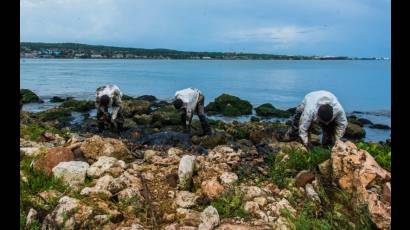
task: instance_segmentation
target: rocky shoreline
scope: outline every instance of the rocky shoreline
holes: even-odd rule
[[[222,121],[208,120],[214,133],[208,136],[202,136],[200,122],[193,120],[192,135],[182,133],[179,114],[168,102],[158,100],[153,96],[143,96],[136,98],[124,96],[125,132],[118,134],[108,131],[98,134],[95,117],[90,117],[88,111],[94,108],[93,101],[82,101],[71,98],[52,98],[62,104],[56,108],[36,113],[22,111],[20,117],[20,205],[21,227],[29,229],[231,229],[298,229],[302,226],[308,229],[316,229],[321,227],[349,229],[390,229],[391,213],[390,201],[391,157],[390,140],[378,143],[368,143],[361,141],[365,134],[363,126],[372,125],[369,121],[350,116],[348,129],[344,140],[339,142],[331,149],[324,149],[319,146],[319,128],[311,137],[316,146],[308,152],[298,141],[285,143],[277,140],[287,127],[286,122],[266,122],[258,116],[289,117],[294,110],[279,110],[269,103],[255,108],[257,115],[247,122],[226,123]],[[206,106],[207,114],[222,114],[228,116],[252,113],[252,104],[232,95],[223,94]],[[83,121],[74,125],[72,121],[72,111],[83,113]],[[42,99],[33,97],[38,102]],[[27,98],[24,103],[31,102]]]

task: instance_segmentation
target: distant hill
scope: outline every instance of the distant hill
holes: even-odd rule
[[[93,45],[74,43],[46,43],[20,42],[20,58],[96,58],[117,59],[121,59],[125,58],[130,59],[211,59],[234,60],[347,60],[358,59],[358,58],[322,56],[283,55],[264,54],[225,52],[202,52],[180,51],[168,49],[153,49],[131,48],[97,45]],[[364,58],[372,60],[377,58]]]

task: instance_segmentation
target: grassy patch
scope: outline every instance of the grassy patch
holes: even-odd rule
[[[373,143],[357,142],[356,145],[359,149],[361,149],[365,150],[374,157],[378,164],[385,169],[389,171],[391,171],[391,146],[390,146],[386,144]]]
[[[297,230],[332,229],[376,229],[370,218],[366,207],[352,207],[351,197],[343,191],[337,188],[331,187],[320,187],[318,192],[320,199],[321,197],[322,204],[318,205],[309,200],[305,200],[300,208],[297,217],[293,216],[286,210],[283,212],[284,216],[288,218],[289,222],[292,223],[292,228]]]
[[[20,163],[20,168],[24,174],[28,181],[26,182],[20,179],[20,216],[25,218],[21,218],[20,223],[21,230],[26,224],[26,216],[30,208],[34,208],[38,211],[49,211],[57,205],[58,200],[56,199],[49,201],[48,200],[46,205],[35,201],[37,198],[41,199],[37,194],[43,191],[55,190],[63,193],[66,191],[67,187],[61,179],[56,178],[52,176],[47,176],[43,171],[35,170],[32,166],[32,162],[35,158],[25,157]],[[29,229],[39,229],[40,226],[38,222],[34,222],[30,225]]]
[[[31,123],[33,124],[21,124],[20,127],[20,137],[24,139],[28,139],[32,141],[39,141],[42,139],[42,135],[46,132],[47,132],[60,135],[62,137],[66,138],[70,137],[70,135],[68,131],[59,130],[59,129],[52,127],[46,127],[42,125],[35,123]]]
[[[244,209],[244,203],[242,202],[242,198],[243,194],[240,191],[236,190],[228,190],[228,191],[214,201],[213,201],[211,205],[217,209],[219,215],[223,218],[236,217],[245,218],[245,219],[249,217],[249,215]]]
[[[284,149],[283,153],[287,155],[287,159],[284,159],[284,155],[282,154],[268,158],[271,166],[270,171],[270,176],[274,183],[275,183],[280,187],[285,187],[290,179],[294,177],[296,173],[302,170],[315,170],[316,166],[322,162],[330,158],[331,150],[319,147],[315,147],[308,152],[297,149]]]

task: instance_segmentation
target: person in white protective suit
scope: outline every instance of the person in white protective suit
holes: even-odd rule
[[[96,102],[98,126],[99,132],[103,131],[106,123],[113,125],[118,130],[116,131],[121,131],[123,127],[124,118],[122,114],[122,108],[121,106],[122,102],[121,98],[123,95],[120,89],[115,85],[106,85],[97,88],[96,93]],[[109,107],[112,107],[112,113],[111,115],[107,112]]]
[[[285,135],[285,139],[295,139],[300,138],[305,147],[311,148],[311,144],[309,140],[309,132],[312,122],[318,122],[322,130],[322,145],[325,146],[333,145],[338,140],[343,137],[348,123],[344,110],[335,95],[327,91],[322,90],[316,91],[310,93],[305,96],[302,102],[296,109],[295,113],[291,118],[291,127]]]
[[[197,114],[200,120],[202,128],[203,134],[207,135],[211,134],[211,130],[207,122],[204,109],[204,102],[205,98],[201,91],[195,88],[187,88],[176,92],[173,104],[176,109],[181,111],[181,122],[184,126],[184,132],[190,132],[193,115],[195,113]]]

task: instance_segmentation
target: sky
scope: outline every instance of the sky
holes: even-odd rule
[[[51,0],[20,0],[20,42],[72,42],[90,44],[142,48],[163,48],[187,51],[209,51],[261,53],[295,55],[323,55],[365,57],[391,57],[391,0],[219,0]]]

